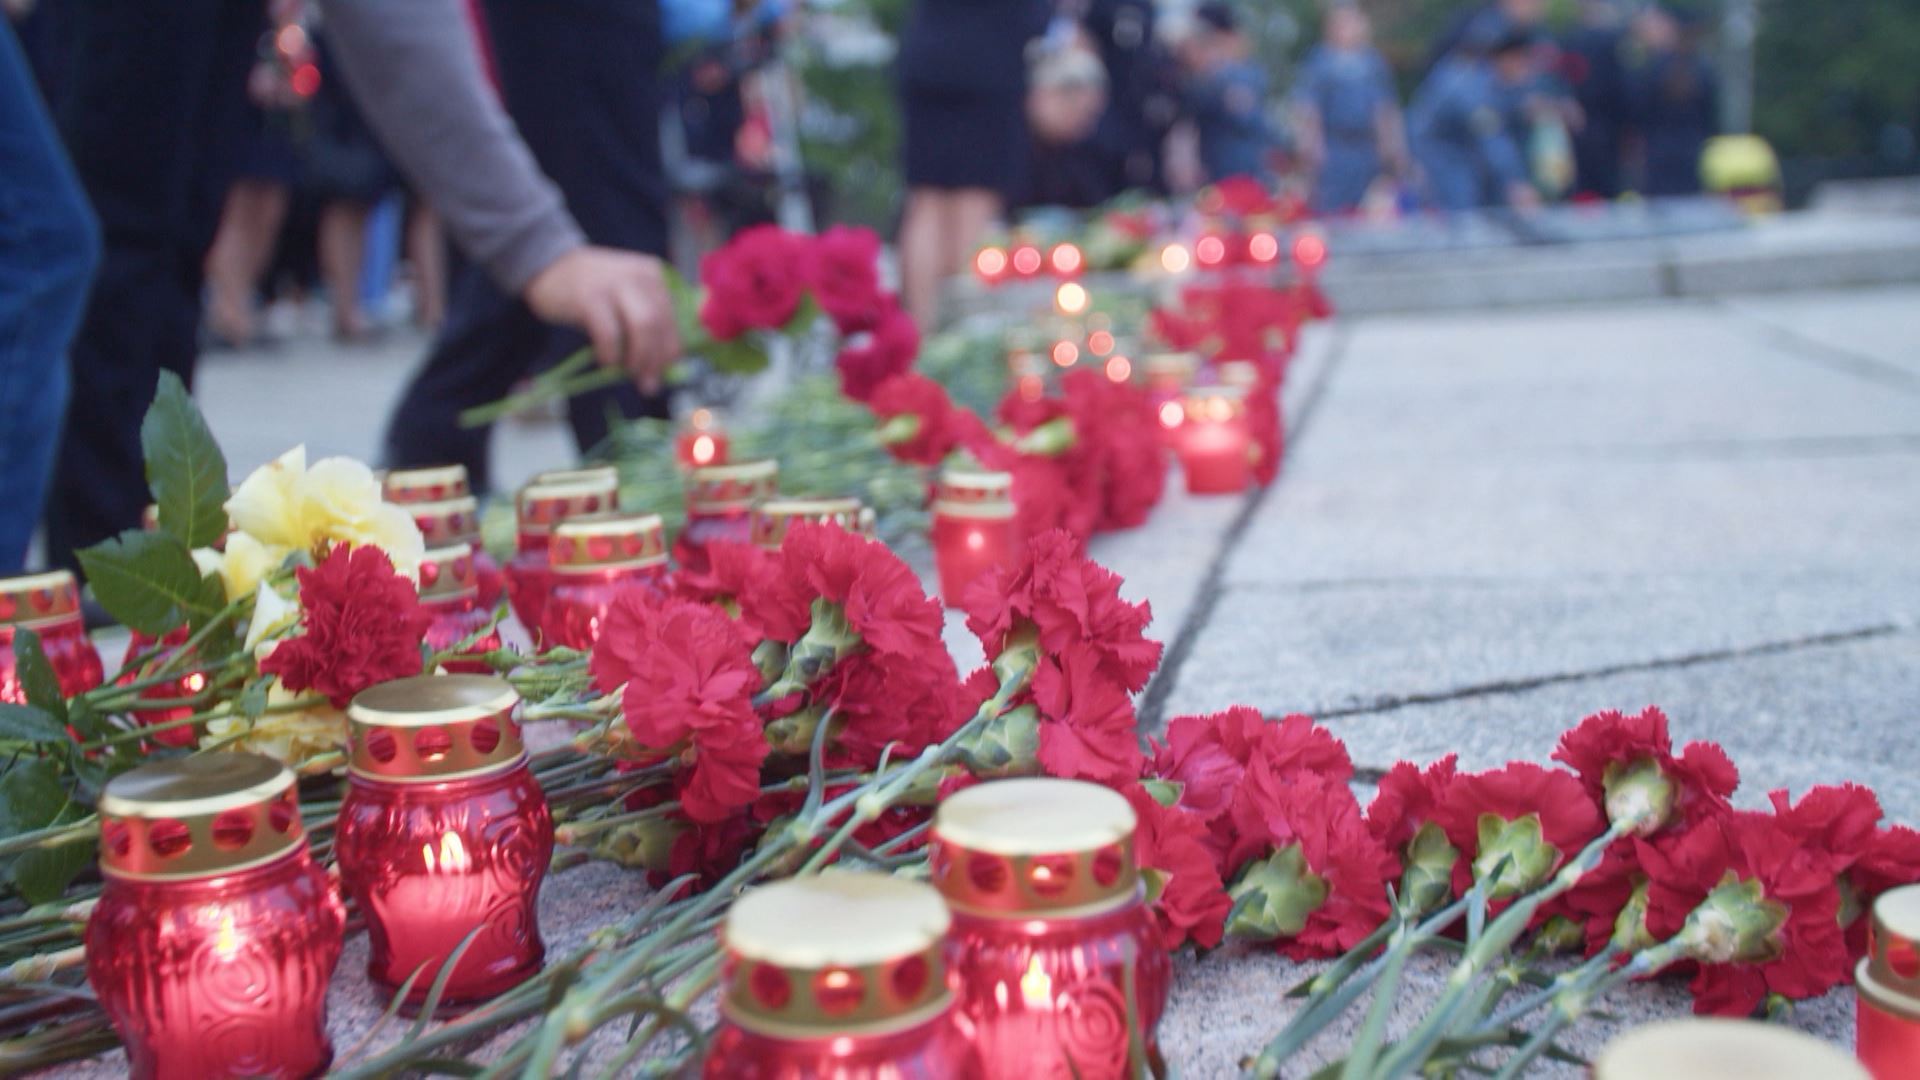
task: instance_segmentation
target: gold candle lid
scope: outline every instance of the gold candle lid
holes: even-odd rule
[[[830,870],[815,876],[785,880],[747,890],[731,907],[722,935],[728,954],[721,1011],[739,1026],[778,1037],[804,1038],[904,1029],[937,1017],[952,1001],[942,946],[952,918],[937,892],[924,884],[877,873]]]
[[[164,760],[138,766],[109,780],[97,805],[102,824],[101,871],[118,877],[157,881],[182,880],[219,876],[270,862],[304,843],[304,834],[292,772],[285,765],[259,754],[225,751]]]
[[[1042,913],[1095,914],[1124,904],[1135,896],[1139,883],[1134,840],[1137,818],[1124,796],[1101,784],[1046,778],[1020,778],[985,783],[957,792],[939,805],[932,823],[931,882],[955,909],[979,915],[1013,918]]]
[[[419,501],[402,504],[422,534],[423,541],[428,548],[451,546],[458,543],[473,543],[478,539],[480,528],[477,500],[471,496],[460,496],[436,501]]]
[[[383,497],[389,502],[397,504],[433,503],[470,496],[471,492],[467,470],[463,464],[443,465],[389,470],[382,479]]]
[[[1199,356],[1192,352],[1164,352],[1148,354],[1143,361],[1143,371],[1150,380],[1178,380],[1183,387],[1199,367]]]
[[[771,459],[755,460],[697,467],[688,472],[685,487],[686,502],[689,511],[712,512],[747,509],[760,500],[776,495],[778,490],[778,462]]]
[[[1251,360],[1221,361],[1216,367],[1222,385],[1241,388],[1249,392],[1259,384],[1261,377],[1259,366]]]
[[[1806,1034],[1775,1024],[1744,1020],[1690,1018],[1656,1023],[1634,1029],[1610,1042],[1591,1067],[1594,1080],[1650,1080],[1662,1077],[1690,1080],[1870,1080],[1868,1072],[1852,1055]]]
[[[79,592],[75,576],[68,570],[55,570],[23,576],[0,578],[0,626],[37,627],[54,624],[77,617],[79,610]]]
[[[632,514],[572,518],[557,526],[549,542],[549,562],[555,573],[578,573],[611,569],[634,569],[664,566],[667,560],[664,523],[658,514]]]
[[[791,496],[766,499],[754,505],[750,521],[750,540],[764,550],[779,551],[789,529],[796,522],[837,525],[848,531],[867,536],[874,535],[875,519],[872,510],[864,507],[859,499],[849,496]]]
[[[520,491],[516,504],[518,526],[521,532],[545,534],[561,521],[568,518],[612,512],[618,508],[617,475],[611,466],[589,469],[541,473]]]
[[[933,513],[946,516],[985,519],[1011,519],[1015,512],[1011,494],[1013,478],[1009,472],[943,469],[937,477],[932,508]]]
[[[1871,913],[1868,954],[1857,965],[1855,975],[1859,994],[1880,1008],[1920,1022],[1920,885],[1910,885],[1886,891],[1875,900]]]
[[[513,767],[525,760],[521,732],[513,712],[521,699],[506,679],[484,675],[457,674],[412,676],[379,684],[357,695],[349,707],[349,769],[358,776],[394,783],[429,783],[488,774]]]
[[[425,552],[419,567],[419,594],[422,601],[443,603],[478,596],[478,581],[472,544],[461,542],[450,546],[430,549]]]

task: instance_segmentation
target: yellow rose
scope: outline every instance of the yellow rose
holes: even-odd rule
[[[280,566],[292,552],[292,548],[276,544],[264,544],[249,533],[237,531],[228,535],[225,550],[221,554],[218,566],[229,602],[255,592],[267,574]]]
[[[342,748],[348,739],[345,713],[322,701],[312,707],[296,711],[263,714],[253,721],[231,714],[208,719],[201,748],[219,747],[231,751],[248,751],[263,754],[295,767],[319,755]],[[276,679],[268,687],[267,702],[269,707],[282,706],[300,699]]]
[[[260,576],[294,550],[312,551],[326,542],[377,546],[384,550],[400,574],[416,580],[425,544],[409,513],[383,501],[379,481],[364,464],[342,457],[322,459],[309,467],[303,446],[297,447],[247,477],[226,503],[226,511],[239,532],[228,539],[228,556],[222,567],[230,598],[249,592]],[[235,555],[235,541],[244,536],[252,540],[251,550]]]

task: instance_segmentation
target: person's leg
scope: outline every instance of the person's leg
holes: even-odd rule
[[[919,188],[909,191],[900,230],[901,294],[906,311],[923,330],[929,333],[936,325],[939,313],[939,291],[944,274],[944,264],[947,258],[945,233],[946,203],[950,193],[936,189]]]
[[[1002,212],[1002,199],[998,193],[984,188],[967,188],[953,193],[949,203],[950,225],[947,235],[948,245],[944,254],[943,273],[950,276],[966,271],[974,252]]]
[[[321,272],[332,310],[334,336],[340,341],[355,341],[367,337],[369,328],[361,310],[359,293],[366,248],[366,231],[370,208],[365,203],[337,198],[322,208],[318,237]]]
[[[260,278],[267,265],[287,208],[288,192],[284,185],[268,179],[244,178],[232,184],[207,262],[207,319],[212,333],[235,346],[248,344],[254,337],[254,306]]]
[[[0,158],[8,162],[6,213],[0,213],[0,575],[20,571],[45,496],[68,392],[67,351],[79,321],[100,247],[99,231],[11,30],[0,26]]]
[[[409,194],[404,247],[412,270],[414,302],[413,318],[416,325],[430,329],[438,328],[445,319],[447,298],[446,242],[436,213],[431,204],[415,195]]]

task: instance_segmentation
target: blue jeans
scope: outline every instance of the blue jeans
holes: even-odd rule
[[[69,392],[68,354],[100,255],[100,230],[38,92],[12,28],[0,24],[0,575],[20,571],[46,494]]]

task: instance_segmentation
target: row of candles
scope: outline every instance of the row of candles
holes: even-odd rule
[[[953,794],[937,807],[929,836],[928,883],[877,873],[834,870],[751,888],[731,908],[724,924],[720,1026],[707,1047],[704,1076],[1121,1078],[1159,1057],[1154,1035],[1170,991],[1170,959],[1159,945],[1135,851],[1136,816],[1124,798],[1099,784],[1039,778],[992,781]],[[154,762],[113,778],[100,801],[103,893],[86,926],[87,980],[126,1045],[131,1073],[138,1078],[305,1077],[331,1063],[325,997],[344,942],[345,907],[333,881],[308,853],[292,773],[267,758],[231,752]],[[515,691],[494,676],[441,675],[398,680],[366,691],[352,703],[349,784],[337,822],[338,883],[365,917],[370,936],[368,979],[417,1008],[436,979],[452,1007],[480,1004],[532,977],[545,961],[537,903],[554,844],[551,816],[520,739]],[[1858,1064],[1830,1048],[1756,1025],[1659,1025],[1622,1038],[1594,1066],[1603,1080],[1646,1077],[1713,1047],[1748,1062],[1745,1080],[1783,1074],[1909,1078],[1920,1059],[1920,886],[1886,892],[1873,906],[1871,951],[1858,967]]]
[[[1156,263],[1165,274],[1177,276],[1197,271],[1274,267],[1280,263],[1283,252],[1289,255],[1295,268],[1302,273],[1316,273],[1327,259],[1327,240],[1313,229],[1286,231],[1257,224],[1238,228],[1218,222],[1205,224],[1191,242],[1174,240],[1159,247]],[[1068,241],[1046,247],[1034,242],[1021,242],[1006,246],[989,245],[976,252],[972,265],[976,277],[989,287],[1011,281],[1044,278],[1068,281],[1079,279],[1087,265],[1080,247]]]

